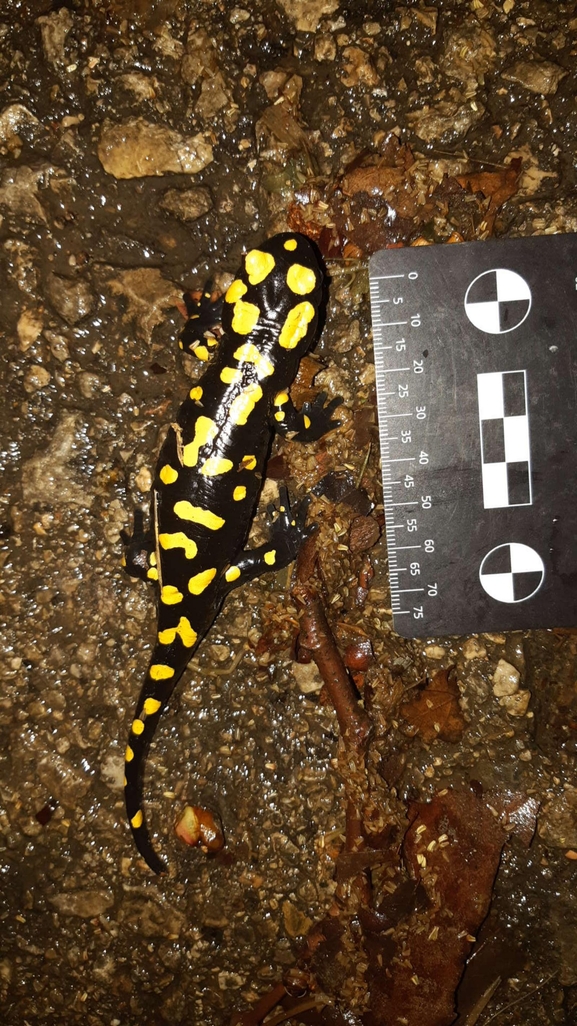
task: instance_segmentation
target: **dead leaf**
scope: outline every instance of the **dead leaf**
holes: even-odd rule
[[[456,681],[449,670],[443,669],[438,671],[423,689],[412,693],[411,699],[400,706],[400,714],[415,732],[428,742],[438,739],[455,743],[459,741],[465,727],[465,721],[459,705],[460,692]]]

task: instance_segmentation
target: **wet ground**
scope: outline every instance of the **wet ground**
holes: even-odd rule
[[[340,931],[308,965],[292,1023],[450,1023],[453,1013],[434,1009],[411,1019],[383,992],[383,915],[393,935],[399,921],[409,936],[423,908],[411,891],[394,915],[381,895],[398,893],[416,874],[407,840],[407,813],[449,789],[474,820],[478,802],[510,825],[481,859],[499,871],[485,880],[477,944],[439,958],[455,972],[446,988],[450,1008],[465,954],[471,957],[457,997],[462,1025],[577,1023],[577,794],[575,780],[577,634],[567,630],[405,642],[391,631],[376,433],[366,257],[381,245],[577,231],[575,187],[577,4],[525,0],[419,3],[258,0],[245,7],[199,0],[5,1],[0,14],[0,258],[2,269],[1,533],[3,656],[0,666],[0,981],[2,1022],[107,1024],[198,1023],[221,1026],[272,989],[295,963],[306,937],[328,914]],[[122,782],[125,739],[155,630],[153,591],[121,574],[119,536],[137,505],[146,506],[158,443],[198,364],[177,354],[181,294],[212,275],[225,287],[242,251],[288,225],[310,231],[325,255],[331,286],[313,388],[345,397],[341,428],[312,447],[277,443],[263,507],[285,478],[297,496],[326,481],[310,512],[319,525],[318,570],[331,627],[371,716],[373,732],[362,771],[339,739],[338,725],[314,663],[294,663],[299,611],[287,593],[290,574],[269,575],[234,594],[183,680],[149,755],[145,795],[156,843],[170,860],[171,874],[156,880],[136,855],[124,820]],[[186,799],[216,807],[223,821],[227,847],[212,859],[178,844],[171,827]],[[345,805],[356,812],[363,842],[387,864],[365,860],[346,870]],[[387,168],[370,196],[351,174]],[[433,729],[415,693],[451,720]],[[500,175],[481,187],[478,171]],[[358,869],[365,881],[351,898]]]

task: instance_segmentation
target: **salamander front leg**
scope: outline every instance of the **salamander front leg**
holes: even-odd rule
[[[274,400],[273,424],[276,431],[284,435],[293,432],[291,440],[302,442],[311,442],[319,439],[329,432],[340,426],[341,421],[333,419],[332,415],[338,406],[342,404],[343,398],[339,395],[326,404],[327,392],[320,392],[312,403],[306,401],[299,412],[293,404],[287,391],[278,392]]]
[[[199,297],[197,293],[185,293],[183,297],[187,309],[188,319],[179,339],[179,347],[188,353],[194,355],[202,361],[207,361],[210,350],[218,344],[218,336],[215,331],[220,325],[222,314],[223,296],[213,302],[212,295],[212,281],[208,280],[205,285]]]

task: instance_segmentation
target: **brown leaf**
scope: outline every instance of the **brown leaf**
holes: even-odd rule
[[[438,739],[455,743],[460,740],[465,726],[465,722],[459,704],[460,693],[456,681],[449,671],[444,669],[438,671],[422,690],[417,691],[409,700],[400,706],[400,714],[411,727],[427,742]]]
[[[485,803],[469,791],[447,791],[436,795],[430,803],[414,803],[409,810],[411,823],[404,840],[404,855],[411,874],[428,899],[398,923],[393,932],[386,931],[387,948],[381,951],[380,937],[374,940],[368,978],[371,991],[371,1010],[365,1021],[368,1026],[384,1026],[394,1022],[405,1022],[422,1026],[448,1026],[455,1020],[455,992],[476,933],[488,911],[505,834]],[[390,951],[391,939],[395,950]]]

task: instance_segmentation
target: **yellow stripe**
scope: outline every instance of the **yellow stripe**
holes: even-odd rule
[[[163,604],[172,605],[180,603],[183,599],[183,595],[174,585],[164,585],[161,590],[160,600]]]
[[[182,460],[184,465],[188,467],[196,467],[199,455],[199,449],[214,439],[218,432],[217,426],[212,419],[201,415],[195,423],[193,440],[184,446]]]
[[[313,291],[316,285],[316,278],[314,272],[310,269],[296,263],[289,268],[287,275],[287,283],[292,292],[301,295],[305,295]]]
[[[174,504],[174,512],[180,519],[192,522],[206,527],[211,530],[218,530],[225,524],[225,520],[208,510],[194,506],[189,502],[184,499]]]
[[[257,402],[261,399],[263,394],[261,386],[255,383],[251,383],[232,401],[229,411],[229,418],[233,424],[240,425],[245,425]]]
[[[176,635],[179,635],[184,646],[188,648],[192,648],[198,637],[197,633],[192,627],[189,620],[185,617],[181,617],[177,626],[172,628],[168,628],[158,634],[158,639],[161,644],[165,645],[169,645],[174,642]]]
[[[253,363],[255,366],[259,380],[274,373],[274,366],[271,360],[260,352],[254,344],[250,343],[244,343],[236,349],[233,356],[241,365],[244,363]]]
[[[260,311],[256,305],[239,299],[234,306],[234,312],[232,322],[232,329],[239,334],[244,335],[248,335],[254,328],[259,319]]]
[[[289,312],[279,336],[279,345],[284,348],[289,350],[295,348],[300,340],[306,336],[309,323],[314,319],[315,313],[314,308],[310,302],[305,301],[294,306]]]
[[[184,551],[184,555],[186,559],[193,559],[196,555],[198,550],[195,541],[187,537],[184,532],[177,532],[173,533],[164,533],[159,536],[159,543],[162,548],[166,550],[183,547]]]
[[[222,383],[229,384],[238,383],[242,381],[242,374],[240,370],[227,366],[222,369],[220,376]]]
[[[273,255],[268,253],[255,249],[247,253],[244,261],[247,274],[251,285],[256,285],[262,282],[268,276],[275,266],[275,261]]]
[[[209,585],[217,574],[216,568],[210,568],[196,575],[189,580],[188,587],[190,593],[196,595],[200,595]]]
[[[149,674],[152,679],[156,681],[169,679],[173,677],[175,673],[174,668],[165,664],[153,664],[149,670]]]
[[[165,485],[169,485],[175,482],[178,478],[178,472],[168,464],[162,467],[159,473],[159,476],[161,480]]]
[[[202,475],[211,477],[225,473],[233,468],[233,464],[231,460],[214,456],[207,459],[200,468],[200,472]]]
[[[247,285],[239,279],[235,279],[231,284],[228,289],[225,296],[225,301],[228,303],[236,303],[247,291]]]

